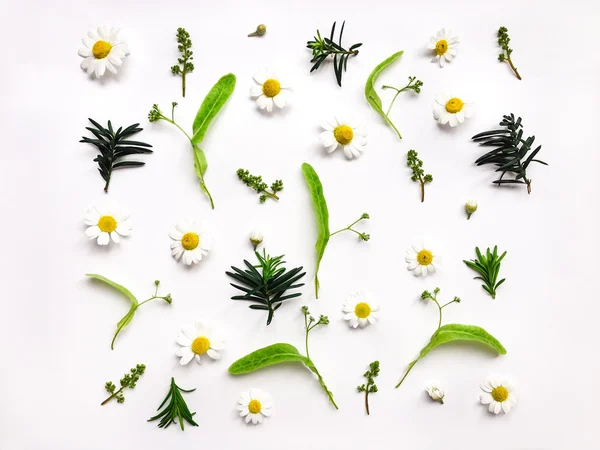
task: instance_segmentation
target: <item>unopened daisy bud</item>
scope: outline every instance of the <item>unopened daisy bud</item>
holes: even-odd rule
[[[254,248],[255,251],[262,242],[263,240],[263,234],[256,230],[251,232],[249,239],[252,244]]]
[[[440,387],[439,382],[431,382],[426,385],[426,390],[432,400],[440,402],[442,404],[444,404],[443,400],[445,395],[445,394],[444,390]]]
[[[266,25],[262,24],[261,24],[257,26],[256,30],[252,33],[249,34],[248,37],[261,36],[263,36],[266,32],[267,30]]]
[[[465,205],[465,210],[467,214],[467,219],[470,219],[471,215],[476,211],[478,206],[476,201],[472,200],[469,200]]]
[[[368,213],[363,213],[361,217],[361,219],[370,219],[370,217]]]

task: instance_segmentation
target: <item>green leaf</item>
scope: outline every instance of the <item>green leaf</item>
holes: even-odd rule
[[[495,350],[502,355],[506,354],[506,350],[498,340],[482,328],[474,325],[448,324],[441,327],[432,337],[428,345],[422,349],[419,359],[425,356],[432,350],[440,345],[455,341],[475,341],[483,344]]]
[[[193,136],[191,140],[193,144],[197,144],[201,142],[211,122],[230,97],[234,90],[236,83],[236,78],[234,74],[230,73],[221,77],[208,93],[201,105],[198,111],[193,124]]]
[[[247,373],[272,365],[287,362],[300,362],[307,365],[308,360],[305,356],[301,355],[295,347],[289,344],[283,343],[277,343],[272,345],[259,349],[235,361],[228,369],[229,373],[236,375]]]
[[[329,217],[327,205],[323,192],[323,187],[317,174],[311,165],[303,162],[302,167],[303,174],[310,191],[317,222],[318,236],[315,246],[317,253],[317,257],[315,281],[315,286],[316,298],[318,298],[319,285],[318,276],[319,267],[325,251],[330,236],[329,223]]]
[[[402,138],[400,133],[382,109],[382,103],[380,98],[375,89],[375,84],[381,72],[402,56],[403,50],[395,53],[376,66],[369,76],[365,86],[365,97],[374,110],[380,114],[384,119],[396,132],[401,140]]]

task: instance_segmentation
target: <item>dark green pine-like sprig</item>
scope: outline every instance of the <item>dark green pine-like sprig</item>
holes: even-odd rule
[[[370,415],[369,405],[368,401],[368,397],[369,393],[374,393],[379,392],[374,380],[379,374],[380,370],[379,361],[375,361],[370,363],[369,370],[362,375],[367,379],[367,383],[361,385],[357,387],[358,392],[365,392],[365,406],[367,415]]]
[[[177,29],[177,35],[178,49],[182,55],[178,59],[178,64],[171,67],[172,75],[181,75],[182,79],[182,96],[185,97],[186,91],[186,75],[194,71],[194,65],[191,61],[193,58],[193,51],[191,50],[192,42],[189,34],[185,29],[181,27]]]
[[[322,63],[331,55],[334,57],[333,60],[334,70],[337,82],[340,87],[342,86],[342,75],[347,69],[347,61],[350,56],[355,56],[360,52],[357,50],[363,43],[359,43],[352,45],[347,51],[342,45],[342,39],[345,23],[344,21],[341,28],[338,43],[333,42],[335,32],[336,22],[333,23],[330,36],[329,38],[322,38],[319,29],[313,41],[307,41],[307,48],[312,49],[312,58],[311,63],[315,63],[310,71],[311,73],[319,68]]]
[[[496,172],[501,172],[500,178],[492,182],[499,186],[503,184],[526,184],[529,195],[531,191],[531,179],[527,178],[526,171],[532,161],[545,165],[549,164],[535,158],[541,149],[541,144],[527,156],[531,149],[536,136],[531,136],[523,140],[522,120],[520,116],[516,121],[513,113],[509,115],[504,115],[500,125],[507,129],[493,130],[480,133],[471,138],[482,146],[496,147],[491,151],[485,154],[476,160],[476,165],[493,164],[497,167]],[[516,178],[507,180],[503,178],[507,172],[513,173]]]
[[[120,381],[120,389],[116,391],[116,386],[109,380],[105,385],[105,389],[111,395],[100,404],[103,405],[107,403],[114,398],[116,398],[118,403],[123,403],[125,400],[123,394],[123,390],[126,388],[134,389],[139,378],[145,372],[146,366],[143,364],[137,364],[136,367],[130,369],[130,373],[126,373]]]
[[[83,136],[79,142],[93,144],[101,153],[95,157],[93,161],[98,163],[98,169],[102,177],[105,181],[104,191],[107,193],[113,169],[144,166],[144,162],[136,161],[122,160],[124,157],[136,154],[142,154],[153,153],[150,149],[152,145],[142,142],[126,140],[127,138],[143,130],[144,129],[138,127],[139,123],[134,124],[124,129],[121,127],[115,132],[109,119],[106,129],[91,118],[87,118],[96,128],[88,127],[85,128],[94,135],[96,139],[91,139],[87,137]]]
[[[421,202],[424,202],[425,194],[425,183],[429,183],[433,181],[433,178],[431,174],[426,174],[422,168],[424,162],[418,158],[418,153],[417,151],[410,149],[407,155],[407,166],[410,167],[413,173],[410,179],[415,182],[419,181],[421,188]]]
[[[477,260],[463,261],[466,265],[480,274],[480,276],[473,278],[483,281],[482,288],[491,295],[494,300],[496,297],[496,290],[506,279],[497,280],[500,268],[500,263],[507,253],[506,250],[502,255],[498,256],[497,246],[495,246],[492,253],[488,247],[485,257],[477,246],[476,248]]]
[[[275,200],[280,200],[276,193],[283,190],[283,185],[282,180],[277,180],[271,184],[271,192],[268,191],[268,185],[262,180],[262,176],[255,176],[250,174],[249,171],[240,168],[237,172],[237,175],[240,180],[260,194],[260,202],[264,203],[268,197]]]
[[[156,415],[148,419],[148,422],[161,419],[158,426],[160,428],[167,428],[171,423],[176,423],[176,419],[178,419],[182,432],[184,429],[184,420],[189,424],[193,426],[199,426],[193,419],[195,412],[191,413],[180,392],[188,393],[195,391],[195,389],[185,390],[176,385],[174,378],[172,378],[168,394],[161,404],[157,409],[158,412],[167,402],[169,402],[163,410]]]
[[[259,263],[256,267],[244,259],[247,269],[242,270],[231,265],[232,272],[225,272],[229,276],[244,285],[242,286],[231,283],[233,287],[244,292],[246,294],[230,297],[234,300],[243,300],[257,303],[248,306],[252,309],[268,311],[267,326],[271,323],[274,313],[281,305],[283,301],[302,296],[301,292],[284,295],[288,290],[301,287],[305,283],[294,284],[304,276],[306,272],[302,272],[303,266],[288,271],[282,265],[286,263],[282,259],[284,255],[272,257],[263,249],[263,256],[254,251]],[[257,268],[261,269],[260,273]]]
[[[499,54],[498,59],[501,62],[506,62],[508,63],[518,79],[522,81],[522,78],[518,72],[512,61],[511,56],[513,50],[509,46],[510,39],[508,35],[508,31],[507,28],[502,26],[499,29],[497,34],[498,38],[498,45],[504,50]]]

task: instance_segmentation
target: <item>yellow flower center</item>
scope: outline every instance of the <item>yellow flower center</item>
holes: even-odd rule
[[[446,40],[442,39],[443,40],[439,40],[436,44],[435,49],[436,54],[440,56],[445,54],[447,52],[448,48],[448,43]]]
[[[193,340],[191,347],[193,352],[196,354],[200,355],[205,353],[209,350],[210,346],[210,341],[207,337],[203,336],[200,336]]]
[[[459,98],[454,97],[449,100],[448,101],[445,106],[447,112],[454,114],[462,110],[462,109],[464,105],[463,101]]]
[[[189,233],[185,233],[181,240],[183,248],[186,250],[193,250],[197,248],[200,240],[198,235],[196,233],[188,232]]]
[[[112,46],[109,42],[101,40],[99,40],[93,45],[92,52],[95,58],[98,59],[102,59],[107,57],[110,52],[112,48]]]
[[[493,389],[491,394],[493,399],[498,402],[503,402],[507,400],[509,395],[509,393],[507,389],[503,386],[499,386]]]
[[[117,223],[115,218],[111,216],[102,216],[98,221],[98,226],[102,232],[107,232],[109,233],[115,231],[117,226]]]
[[[370,315],[371,311],[371,307],[366,303],[364,302],[360,302],[362,303],[358,303],[355,307],[355,313],[358,318],[362,318],[362,319],[366,318]]]
[[[432,263],[433,259],[433,255],[431,251],[424,249],[420,251],[419,251],[417,255],[417,260],[420,265],[422,265],[426,266]]]
[[[262,87],[263,91],[263,94],[267,97],[271,98],[276,96],[280,93],[281,89],[280,82],[274,79],[267,79],[264,83]]]
[[[252,399],[248,405],[248,408],[250,412],[250,413],[255,414],[259,413],[262,409],[262,405],[261,404],[258,400],[254,399],[253,401]]]
[[[340,125],[335,128],[333,132],[335,138],[339,144],[343,145],[347,145],[352,141],[354,134],[352,128],[347,125]]]

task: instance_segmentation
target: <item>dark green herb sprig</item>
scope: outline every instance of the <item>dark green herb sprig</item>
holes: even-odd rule
[[[304,283],[294,284],[305,275],[302,266],[288,271],[282,265],[286,263],[281,259],[285,256],[270,257],[263,248],[263,256],[255,251],[259,264],[254,266],[248,261],[244,260],[247,269],[241,270],[231,265],[232,272],[226,272],[227,275],[243,284],[242,286],[231,283],[233,287],[244,292],[246,294],[230,297],[234,300],[243,300],[259,303],[248,306],[252,309],[268,311],[267,326],[271,323],[275,312],[281,305],[283,301],[302,296],[301,292],[284,295],[288,290],[302,287]],[[257,268],[261,269],[260,273]]]
[[[482,288],[491,295],[494,300],[496,297],[496,290],[505,280],[504,278],[497,282],[500,268],[500,263],[507,253],[506,250],[502,255],[498,256],[497,246],[495,246],[492,253],[488,247],[485,257],[480,251],[478,247],[476,247],[477,260],[462,260],[466,265],[480,274],[480,276],[473,278],[483,281]]]
[[[507,129],[494,130],[480,133],[471,138],[482,146],[496,147],[491,151],[485,154],[475,161],[478,166],[486,164],[493,164],[498,167],[495,172],[503,172],[498,180],[492,182],[498,185],[505,184],[525,184],[529,195],[531,191],[531,179],[527,178],[526,170],[532,161],[545,165],[549,164],[535,158],[541,149],[541,144],[527,156],[531,149],[536,136],[531,136],[523,140],[522,120],[520,116],[516,121],[513,113],[509,115],[504,115],[500,125]],[[506,180],[502,178],[508,172],[513,173],[516,178]]]
[[[115,384],[110,381],[106,382],[105,387],[106,391],[111,395],[100,404],[104,405],[114,398],[116,398],[118,403],[122,403],[125,401],[123,391],[126,388],[134,389],[139,378],[145,372],[146,366],[143,364],[137,364],[136,367],[130,369],[130,373],[126,373],[120,381],[120,389],[116,390]]]
[[[131,155],[152,153],[153,151],[149,149],[152,145],[142,142],[126,140],[127,138],[143,130],[142,128],[138,128],[139,123],[134,124],[124,129],[120,126],[116,132],[113,129],[110,119],[106,128],[102,127],[99,123],[90,118],[87,118],[96,128],[86,127],[97,139],[93,139],[83,136],[79,142],[89,143],[97,147],[100,152],[93,161],[98,163],[98,170],[105,181],[104,191],[107,193],[113,169],[142,166],[146,163],[138,161],[125,161],[121,158]]]
[[[248,170],[240,168],[237,172],[238,178],[251,188],[260,194],[260,202],[264,203],[268,197],[275,200],[280,200],[276,193],[283,190],[283,185],[282,180],[277,180],[271,184],[271,192],[268,191],[268,185],[262,180],[262,176],[255,176],[250,174]]]
[[[172,75],[181,75],[182,81],[182,96],[185,97],[186,91],[186,75],[194,71],[194,65],[191,61],[193,58],[193,51],[191,50],[192,42],[189,34],[185,29],[181,27],[177,29],[177,35],[178,49],[182,55],[178,59],[178,64],[171,67]]]
[[[522,78],[518,72],[511,59],[511,55],[513,51],[509,46],[510,39],[508,35],[508,31],[507,28],[502,26],[499,29],[497,34],[498,38],[498,43],[503,51],[499,54],[498,59],[501,62],[506,62],[508,63],[518,79],[522,81]]]
[[[425,183],[429,183],[433,181],[433,178],[431,174],[426,174],[422,168],[424,162],[418,158],[418,153],[417,151],[410,149],[407,155],[407,166],[410,167],[413,173],[410,179],[415,182],[419,181],[421,188],[421,202],[424,202],[425,194]]]
[[[361,385],[357,387],[358,392],[365,392],[365,406],[367,415],[370,415],[369,404],[368,399],[369,393],[374,393],[378,392],[378,388],[373,379],[378,376],[380,371],[379,361],[375,361],[370,363],[369,370],[362,375],[367,379],[367,383]]]
[[[189,424],[193,426],[199,426],[193,419],[195,412],[191,413],[181,394],[181,392],[189,393],[195,391],[195,389],[187,390],[183,389],[176,385],[174,378],[172,378],[168,394],[161,404],[157,409],[158,412],[167,402],[169,402],[163,411],[147,420],[148,422],[161,419],[158,426],[160,428],[167,428],[171,423],[176,423],[176,419],[178,419],[182,432],[184,429],[184,420]]]
[[[334,70],[338,85],[342,87],[342,75],[347,69],[347,63],[349,56],[355,56],[360,52],[357,50],[363,43],[359,43],[352,45],[347,51],[342,45],[342,39],[345,23],[344,21],[341,28],[337,45],[334,41],[334,37],[336,22],[333,23],[330,36],[329,38],[322,38],[319,29],[313,41],[307,41],[307,48],[312,49],[312,58],[311,63],[315,63],[310,71],[311,73],[319,68],[322,63],[330,56],[333,55],[333,62]]]

